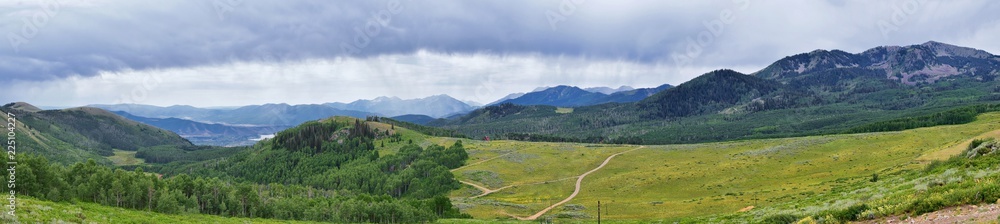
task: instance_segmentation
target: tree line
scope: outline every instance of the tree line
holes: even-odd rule
[[[877,122],[859,126],[851,129],[846,132],[851,133],[877,132],[894,131],[898,131],[923,127],[928,127],[940,125],[948,125],[969,123],[976,120],[976,116],[983,113],[996,111],[1000,111],[1000,104],[983,104],[955,109],[923,116],[909,117],[885,121]]]
[[[611,144],[642,144],[642,139],[635,136],[624,136],[613,138],[610,137],[594,136],[579,138],[539,134],[523,133],[505,133],[501,139],[521,141],[548,142],[569,142],[588,143]]]

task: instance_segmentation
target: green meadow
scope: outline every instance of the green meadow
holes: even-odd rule
[[[637,147],[568,143],[536,143],[509,141],[465,141],[470,157],[466,166],[451,171],[458,179],[499,191],[479,197],[481,191],[468,185],[452,192],[451,197],[460,209],[478,219],[497,221],[512,220],[512,216],[528,216],[565,198],[573,192],[576,177],[596,167],[611,154],[636,149],[614,158],[602,169],[591,174],[583,180],[580,193],[572,200],[544,214],[542,219],[587,221],[596,219],[598,200],[602,203],[601,219],[644,221],[673,221],[745,214],[777,213],[837,200],[845,196],[830,193],[850,188],[861,188],[874,176],[902,181],[904,175],[924,169],[930,161],[943,160],[962,152],[973,138],[1000,137],[1000,112],[980,115],[978,120],[970,124],[941,126],[893,132],[835,135],[698,144]],[[448,144],[456,139],[430,138],[431,143]],[[832,205],[837,208],[849,205]]]

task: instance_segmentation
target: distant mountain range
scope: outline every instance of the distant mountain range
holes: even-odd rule
[[[608,103],[619,103],[636,102],[672,86],[665,84],[658,87],[636,89],[626,86],[619,87],[618,89],[612,89],[608,87],[599,87],[584,89],[578,87],[562,85],[520,95],[513,94],[493,104],[506,103],[510,103],[520,105],[546,105],[562,107],[572,107],[587,106]]]
[[[447,95],[436,95],[428,97],[416,99],[401,99],[397,97],[379,97],[372,100],[359,100],[349,103],[325,103],[326,106],[343,110],[363,111],[391,117],[403,115],[414,114],[425,115],[437,118],[458,114],[462,114],[477,108],[477,107],[451,97]]]
[[[758,72],[747,74],[725,69],[709,72],[676,87],[668,88],[631,103],[590,105],[577,107],[572,111],[559,112],[555,107],[586,105],[600,95],[570,86],[559,86],[505,100],[452,119],[430,121],[429,125],[452,129],[473,137],[511,135],[520,139],[534,137],[542,139],[574,138],[607,139],[628,137],[627,142],[640,142],[648,144],[684,143],[753,138],[839,133],[861,125],[908,116],[925,115],[960,106],[1000,102],[1000,57],[981,50],[930,41],[923,44],[907,46],[881,46],[856,54],[835,50],[817,50],[780,59]]]
[[[190,136],[221,133],[242,134],[296,125],[306,121],[336,116],[364,117],[373,115],[391,117],[401,121],[449,128],[474,137],[519,133],[571,136],[638,137],[650,143],[678,143],[740,138],[796,135],[834,132],[867,122],[916,114],[924,114],[944,108],[988,102],[1000,102],[1000,57],[984,51],[931,41],[923,44],[907,46],[884,46],[853,54],[838,50],[819,50],[785,57],[754,73],[746,74],[724,69],[710,72],[677,86],[662,85],[655,88],[609,87],[582,88],[570,86],[541,87],[532,92],[511,94],[485,107],[479,108],[446,95],[404,100],[397,97],[381,97],[351,102],[303,105],[271,104],[212,109],[183,106],[160,107],[143,105],[95,105],[91,106],[132,114],[138,119]],[[26,111],[39,110],[32,106],[12,105]],[[174,127],[200,127],[189,133]],[[574,107],[574,110],[558,110],[554,107]]]

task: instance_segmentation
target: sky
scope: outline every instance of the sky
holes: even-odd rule
[[[914,0],[865,1],[729,0],[710,1],[574,0],[534,0],[432,1],[398,0],[353,1],[327,0],[305,1],[211,0],[145,1],[125,0],[0,0],[0,91],[0,102],[23,101],[42,106],[73,106],[126,103],[157,105],[232,106],[272,103],[310,104],[394,96],[407,99],[446,94],[461,100],[489,103],[511,93],[526,92],[542,86],[569,85],[583,87],[610,86],[654,87],[663,84],[677,85],[712,70],[727,68],[750,74],[783,57],[819,49],[838,49],[854,53],[878,46],[920,44],[932,40],[1000,54],[1000,1],[982,0],[950,1]]]

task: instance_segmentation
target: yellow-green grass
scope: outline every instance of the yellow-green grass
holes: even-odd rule
[[[242,223],[315,223],[310,222],[263,219],[235,218],[197,214],[167,214],[105,206],[93,203],[83,203],[57,202],[43,201],[27,197],[17,197],[16,220],[22,223]],[[1,223],[14,223],[13,219],[7,215],[8,209],[4,207],[4,215],[0,219]]]
[[[596,218],[597,200],[605,206],[601,216],[607,219],[648,221],[732,213],[751,205],[759,209],[809,197],[861,178],[870,178],[874,173],[884,174],[923,168],[927,160],[945,159],[962,151],[952,148],[963,147],[972,139],[999,135],[1000,112],[980,115],[978,120],[970,124],[941,126],[893,132],[820,136],[682,145],[650,146],[615,157],[607,166],[587,177],[578,196],[566,204],[578,204],[587,207],[582,212]],[[518,185],[483,197],[471,199],[456,193],[451,194],[464,211],[480,219],[504,219],[510,214],[521,216],[530,215],[559,200],[537,202],[536,198],[564,198],[572,193],[575,180],[560,182],[566,184],[530,185],[525,184],[576,176],[596,167],[609,155],[634,148],[633,146],[589,147],[593,145],[572,143],[534,143],[503,141],[465,141],[470,154],[469,166],[452,171],[461,180],[476,182],[465,175],[468,170],[492,171],[507,185]],[[511,151],[515,155],[535,155],[518,163],[505,159]],[[450,142],[454,139],[430,138],[431,142]],[[557,214],[563,208],[556,208],[547,215]],[[476,163],[499,155],[505,155],[498,158]],[[521,205],[527,208],[517,208],[513,205]]]
[[[566,108],[558,107],[555,111],[556,113],[565,114],[573,113],[574,109],[575,108]]]
[[[508,187],[495,193],[479,198],[466,200],[462,202],[471,205],[471,209],[464,211],[476,217],[491,218],[503,218],[509,215],[528,216],[556,202],[560,201],[572,193],[576,177],[596,167],[609,156],[616,153],[636,148],[636,146],[603,146],[595,147],[591,144],[564,143],[523,142],[502,140],[490,141],[475,141],[463,140],[464,145],[470,153],[470,158],[467,162],[467,166],[453,170],[453,174],[459,179],[471,182],[493,189]],[[487,180],[473,177],[469,174],[486,171],[495,175],[495,179]],[[431,138],[430,142],[435,144],[450,145],[457,139],[447,138]],[[460,189],[452,193],[452,197],[469,196],[471,189]],[[517,204],[528,207],[525,209],[501,205],[493,205],[493,201]]]
[[[113,155],[107,157],[114,165],[119,166],[138,165],[144,163],[143,159],[135,157],[136,151],[127,151],[116,149],[113,150]]]
[[[927,153],[916,159],[923,163],[927,163],[936,160],[944,160],[949,158],[953,155],[955,155],[967,149],[968,145],[975,139],[987,139],[989,138],[1000,139],[1000,130],[994,130],[966,140],[952,144],[948,147],[933,152]]]

